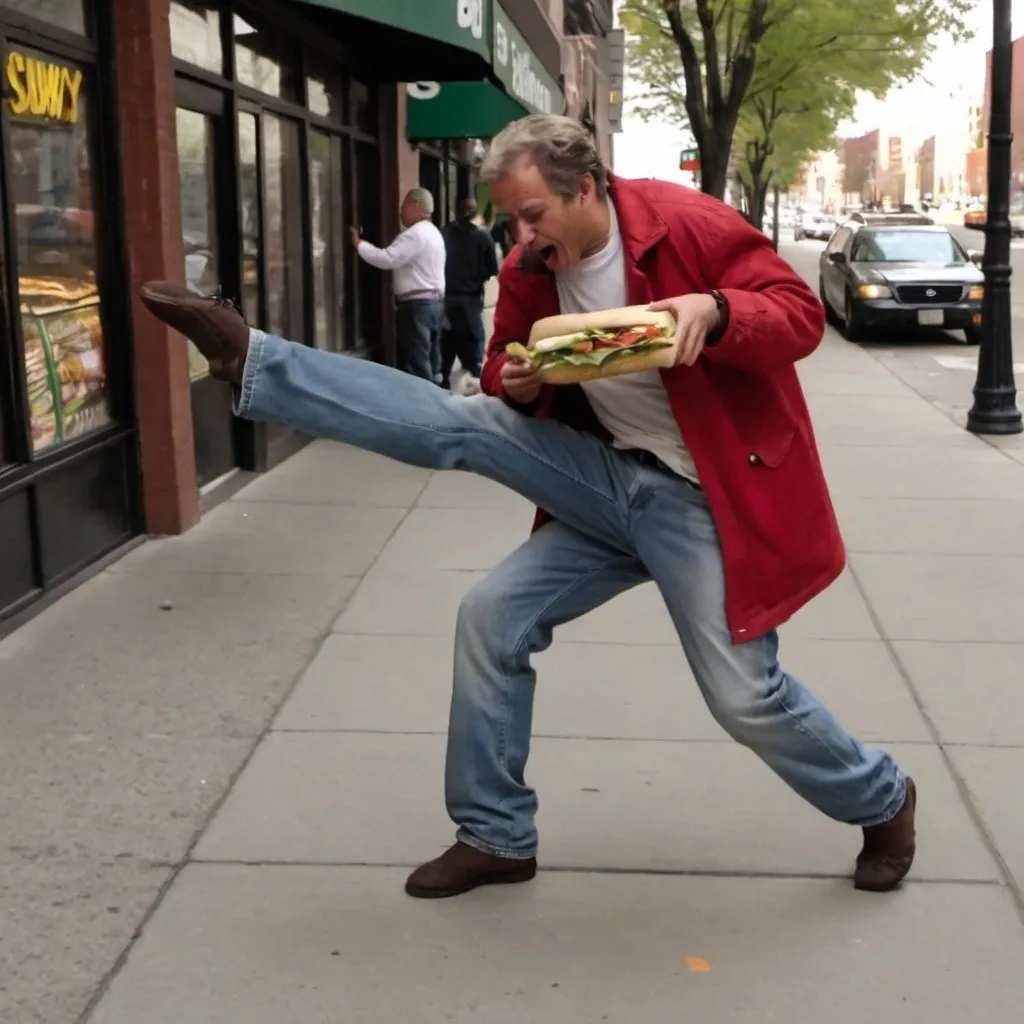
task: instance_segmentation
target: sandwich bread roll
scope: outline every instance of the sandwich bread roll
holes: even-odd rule
[[[670,313],[663,311],[654,312],[643,306],[633,306],[583,314],[561,314],[537,321],[531,331],[528,348],[511,342],[505,350],[510,356],[529,361],[538,369],[546,383],[557,384],[583,383],[619,375],[672,367],[675,363],[678,348],[673,341],[677,323]]]

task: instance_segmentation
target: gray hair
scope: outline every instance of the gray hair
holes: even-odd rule
[[[432,193],[427,189],[420,186],[410,189],[406,196],[406,201],[418,204],[423,209],[427,216],[432,216],[435,208],[435,202]]]
[[[537,167],[546,184],[557,194],[568,200],[578,195],[581,181],[589,173],[594,179],[598,197],[604,199],[607,194],[606,170],[600,158],[594,138],[585,126],[575,119],[563,115],[533,114],[513,122],[494,137],[482,164],[481,179],[492,184],[505,175],[519,159],[524,158]]]

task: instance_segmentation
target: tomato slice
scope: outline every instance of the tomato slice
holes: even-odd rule
[[[644,332],[633,329],[628,329],[619,333],[615,340],[616,347],[624,347],[633,344],[645,336]]]
[[[594,342],[587,340],[573,345],[571,350],[576,353],[588,353],[594,351]]]

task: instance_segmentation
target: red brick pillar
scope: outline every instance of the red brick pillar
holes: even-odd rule
[[[169,0],[118,0],[110,6],[113,10],[118,101],[135,361],[137,418],[140,442],[146,527],[150,534],[180,534],[195,525],[199,517],[187,350],[180,337],[152,317],[139,302],[139,290],[144,281],[158,279],[185,281],[175,117],[175,85],[168,18]]]

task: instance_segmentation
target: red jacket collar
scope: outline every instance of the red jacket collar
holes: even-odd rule
[[[609,171],[607,177],[610,198],[615,209],[626,255],[631,263],[637,264],[644,255],[668,234],[667,225],[647,196],[641,181],[618,177]],[[516,266],[528,272],[550,273],[545,265],[517,244],[518,252]]]

